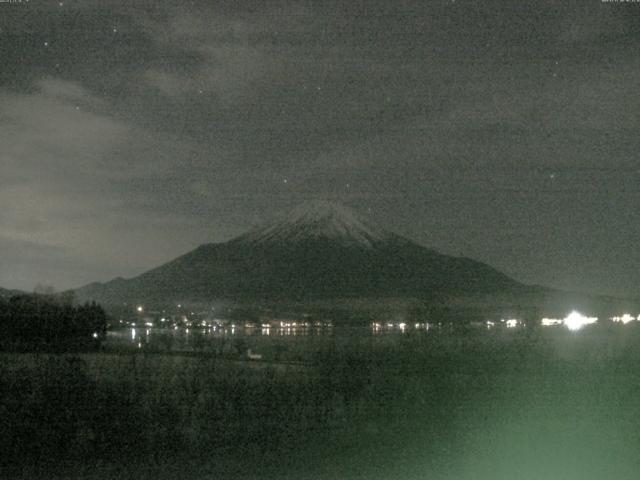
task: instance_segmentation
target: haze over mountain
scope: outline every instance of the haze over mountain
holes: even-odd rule
[[[226,242],[206,244],[163,265],[130,279],[118,278],[105,283],[92,283],[75,291],[80,300],[94,300],[106,304],[137,302],[206,301],[217,299],[249,299],[288,300],[367,297],[414,297],[423,298],[442,293],[474,294],[523,291],[526,287],[489,266],[470,259],[444,255],[370,223],[345,206],[326,201],[316,201],[301,205],[284,216]]]

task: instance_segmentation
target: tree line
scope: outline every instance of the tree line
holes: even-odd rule
[[[97,348],[105,337],[108,318],[103,308],[95,303],[90,303],[75,306],[72,295],[62,294],[17,294],[7,300],[0,299],[0,350],[71,350]]]

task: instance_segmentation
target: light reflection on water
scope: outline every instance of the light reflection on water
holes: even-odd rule
[[[367,326],[334,326],[330,324],[320,325],[305,323],[282,322],[282,325],[266,324],[221,324],[190,328],[176,326],[150,327],[132,326],[128,328],[109,331],[106,339],[105,348],[133,348],[166,351],[187,351],[210,350],[220,352],[225,344],[240,345],[236,350],[245,349],[249,346],[257,348],[264,347],[270,348],[279,342],[294,343],[304,349],[304,343],[330,342],[354,339],[369,338],[373,340],[387,338],[391,341],[410,336],[422,336],[429,337],[443,335],[465,336],[488,335],[498,337],[505,335],[512,337],[520,332],[524,332],[524,328],[511,328],[507,325],[496,324],[493,328],[486,328],[483,323],[477,328],[460,329],[450,322],[439,323],[415,322],[373,322]],[[565,328],[555,327],[547,330],[551,334],[561,335]]]
[[[258,345],[271,343],[279,338],[285,339],[304,338],[356,337],[387,336],[402,336],[410,332],[420,331],[424,334],[428,331],[439,331],[438,326],[434,327],[427,324],[413,324],[409,325],[401,324],[373,324],[372,326],[342,327],[308,325],[296,326],[281,326],[262,325],[245,327],[240,325],[216,326],[201,328],[158,327],[133,327],[108,331],[105,346],[110,347],[127,347],[142,348],[154,347],[164,350],[190,350],[196,348],[205,348],[210,344],[230,339],[251,339],[252,343]]]

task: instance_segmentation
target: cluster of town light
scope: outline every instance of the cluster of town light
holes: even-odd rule
[[[579,313],[580,312],[573,311],[565,318],[563,322],[566,327],[570,330],[575,331],[580,329],[587,325],[595,323],[598,321],[598,317],[587,317]]]
[[[594,324],[598,321],[598,317],[590,317],[583,315],[576,311],[572,311],[568,316],[563,319],[555,318],[541,318],[541,325],[544,327],[564,325],[570,330],[575,331],[579,330],[586,325]],[[379,332],[384,328],[389,329],[393,329],[397,328],[403,332],[410,326],[403,322],[394,323],[390,322],[386,323],[373,322],[372,327],[375,332]],[[614,316],[609,319],[616,323],[628,324],[633,321],[640,321],[640,314],[636,317],[626,313],[621,316]],[[279,321],[279,328],[289,329],[300,327],[305,328],[313,325],[309,322],[305,322]],[[520,320],[511,317],[510,319],[501,319],[499,322],[508,328],[515,328],[525,324]],[[429,330],[430,325],[427,323],[415,323],[414,328],[419,329]],[[269,334],[272,325],[268,323],[262,323],[261,328],[263,333]],[[219,326],[218,322],[213,322],[209,325],[205,320],[200,323],[204,327],[213,327],[214,329]],[[487,320],[485,324],[488,330],[494,327],[499,323]],[[145,308],[141,305],[137,305],[136,309],[138,313],[143,313]],[[153,326],[153,323],[146,321],[145,326],[149,327]],[[183,321],[188,327],[187,317],[183,316]],[[234,333],[235,325],[231,324],[231,332]],[[135,339],[135,330],[132,328],[132,338]],[[163,323],[169,320],[163,317],[160,321]],[[135,328],[136,324],[132,322],[130,326]],[[98,334],[94,332],[93,337],[97,338]],[[174,325],[174,329],[178,329],[178,325]],[[315,322],[316,326],[322,322]],[[179,303],[178,308],[183,307]],[[326,324],[323,326],[330,326],[330,324]]]
[[[640,321],[640,316],[639,314],[637,318],[629,314],[625,314],[621,316],[612,317],[611,319],[613,322],[626,324],[630,322],[635,320]]]
[[[541,322],[542,326],[552,326],[564,324],[569,329],[575,331],[580,329],[586,325],[592,324],[598,321],[598,317],[587,317],[573,310],[565,319],[543,318]],[[628,324],[633,321],[640,321],[640,314],[637,318],[627,313],[626,313],[621,316],[613,316],[610,320],[616,323]]]
[[[547,318],[543,318],[541,321],[541,325],[546,327],[548,326],[565,325],[568,329],[573,331],[581,329],[585,325],[596,323],[599,319],[596,317],[588,317],[583,315],[576,311],[572,311],[568,316],[563,319]],[[508,328],[515,328],[524,323],[517,319],[502,319],[501,322]],[[494,326],[495,322],[487,322],[487,327],[490,328]]]
[[[396,322],[398,323],[390,322],[385,323],[377,322],[372,322],[371,327],[374,333],[379,333],[385,330],[393,330],[397,329],[404,333],[406,331],[410,328],[417,330],[429,330],[431,325],[425,322],[418,322],[409,324],[405,322]]]
[[[568,329],[572,331],[581,330],[584,326],[597,323],[599,318],[586,316],[576,311],[573,311],[564,318],[542,318],[540,323],[543,327],[558,326],[563,325]],[[488,330],[500,325],[509,329],[514,329],[518,327],[525,326],[525,322],[515,318],[510,318],[497,321],[487,320],[484,324]],[[398,329],[403,332],[406,330],[409,325],[404,323],[394,323],[390,322],[386,323],[373,322],[371,325],[374,332],[380,332],[384,329]],[[640,321],[640,314],[637,318],[625,313],[624,315],[610,318],[614,322],[618,322],[626,324],[632,321]],[[415,323],[415,329],[422,329],[429,330],[429,323]]]
[[[563,319],[555,318],[541,318],[541,325],[544,327],[556,326],[563,325],[572,331],[577,331],[587,325],[593,324],[598,321],[598,317],[588,317],[576,311],[573,311]],[[636,318],[628,314],[624,314],[623,316],[610,318],[615,322],[620,322],[625,324],[636,319]],[[501,322],[508,328],[515,328],[523,323],[516,319],[502,319]],[[486,325],[489,330],[497,324],[492,321],[487,321]],[[637,319],[640,321],[640,315]]]
[[[549,326],[554,326],[563,324],[563,320],[562,319],[550,318],[543,318],[541,321],[541,325],[546,327]]]
[[[576,311],[572,311],[568,316],[563,319],[553,318],[543,318],[541,321],[541,325],[545,327],[562,325],[566,326],[569,330],[574,331],[580,330],[582,328],[587,325],[596,323],[599,319],[596,317],[588,317]]]

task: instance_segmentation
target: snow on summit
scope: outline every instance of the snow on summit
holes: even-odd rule
[[[282,218],[260,227],[243,236],[241,240],[253,243],[283,243],[298,242],[304,240],[322,238],[335,241],[347,245],[358,245],[370,248],[376,243],[387,240],[390,235],[381,229],[370,225],[361,219],[353,210],[340,204],[328,201],[314,201],[304,203],[292,210]]]

